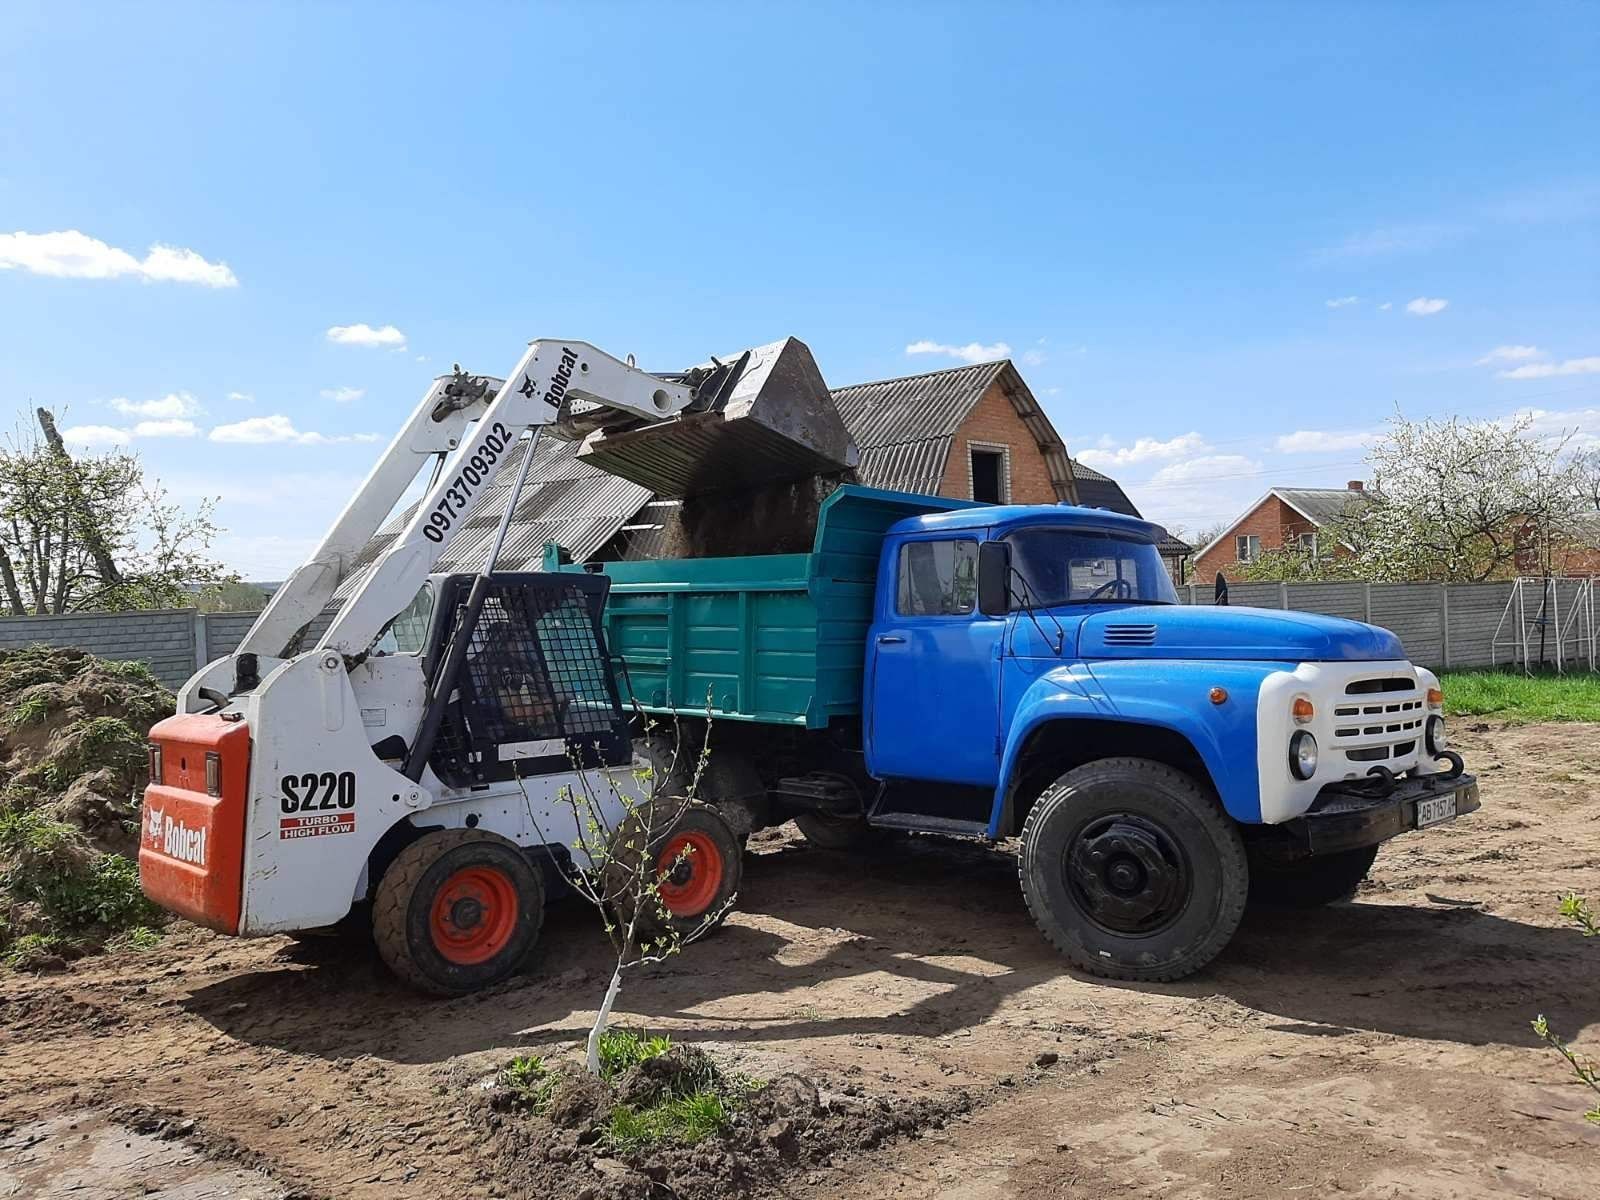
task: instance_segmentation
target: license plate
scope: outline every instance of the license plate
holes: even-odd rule
[[[1420,829],[1453,819],[1457,814],[1457,799],[1455,794],[1451,794],[1418,801],[1416,807],[1416,827]]]

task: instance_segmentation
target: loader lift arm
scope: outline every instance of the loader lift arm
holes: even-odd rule
[[[341,609],[316,648],[353,656],[365,651],[422,586],[456,528],[464,521],[524,431],[553,427],[569,436],[586,431],[610,412],[658,422],[681,412],[694,401],[701,379],[678,380],[651,375],[582,341],[543,339],[533,341],[506,380],[458,374],[436,380],[308,560],[274,594],[235,652],[280,657],[291,637],[322,610],[355,559],[429,460],[456,450],[455,458],[438,474],[399,537],[378,556],[365,579]]]

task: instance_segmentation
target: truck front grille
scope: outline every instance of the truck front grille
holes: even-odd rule
[[[1348,701],[1334,705],[1335,743],[1349,762],[1366,764],[1406,758],[1414,753],[1425,717],[1423,696],[1416,680],[1410,677],[1388,675],[1351,681],[1345,688],[1347,697],[1360,697],[1360,701]]]

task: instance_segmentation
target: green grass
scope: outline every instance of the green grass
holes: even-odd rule
[[[1526,722],[1559,721],[1600,722],[1600,677],[1591,674],[1547,675],[1528,676],[1499,671],[1460,671],[1444,673],[1441,680],[1447,716],[1491,715]]]
[[[692,1144],[721,1132],[729,1124],[730,1114],[724,1098],[713,1091],[705,1090],[666,1100],[639,1111],[625,1105],[614,1108],[602,1132],[602,1139],[610,1150],[621,1152],[640,1150],[662,1141]]]
[[[670,1038],[665,1036],[646,1037],[629,1030],[619,1029],[608,1029],[600,1035],[598,1050],[602,1078],[609,1080],[648,1060],[665,1054],[671,1046]]]
[[[559,1082],[559,1078],[548,1066],[541,1057],[520,1055],[511,1060],[501,1071],[501,1082],[515,1093],[523,1106],[536,1113],[543,1111],[548,1104]]]

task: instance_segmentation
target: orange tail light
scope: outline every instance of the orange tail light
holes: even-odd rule
[[[249,728],[241,721],[230,721],[217,714],[180,714],[157,723],[150,731],[151,780],[142,802],[139,865],[142,890],[154,903],[195,922],[226,933],[237,933],[241,918],[244,844],[250,750]]]

